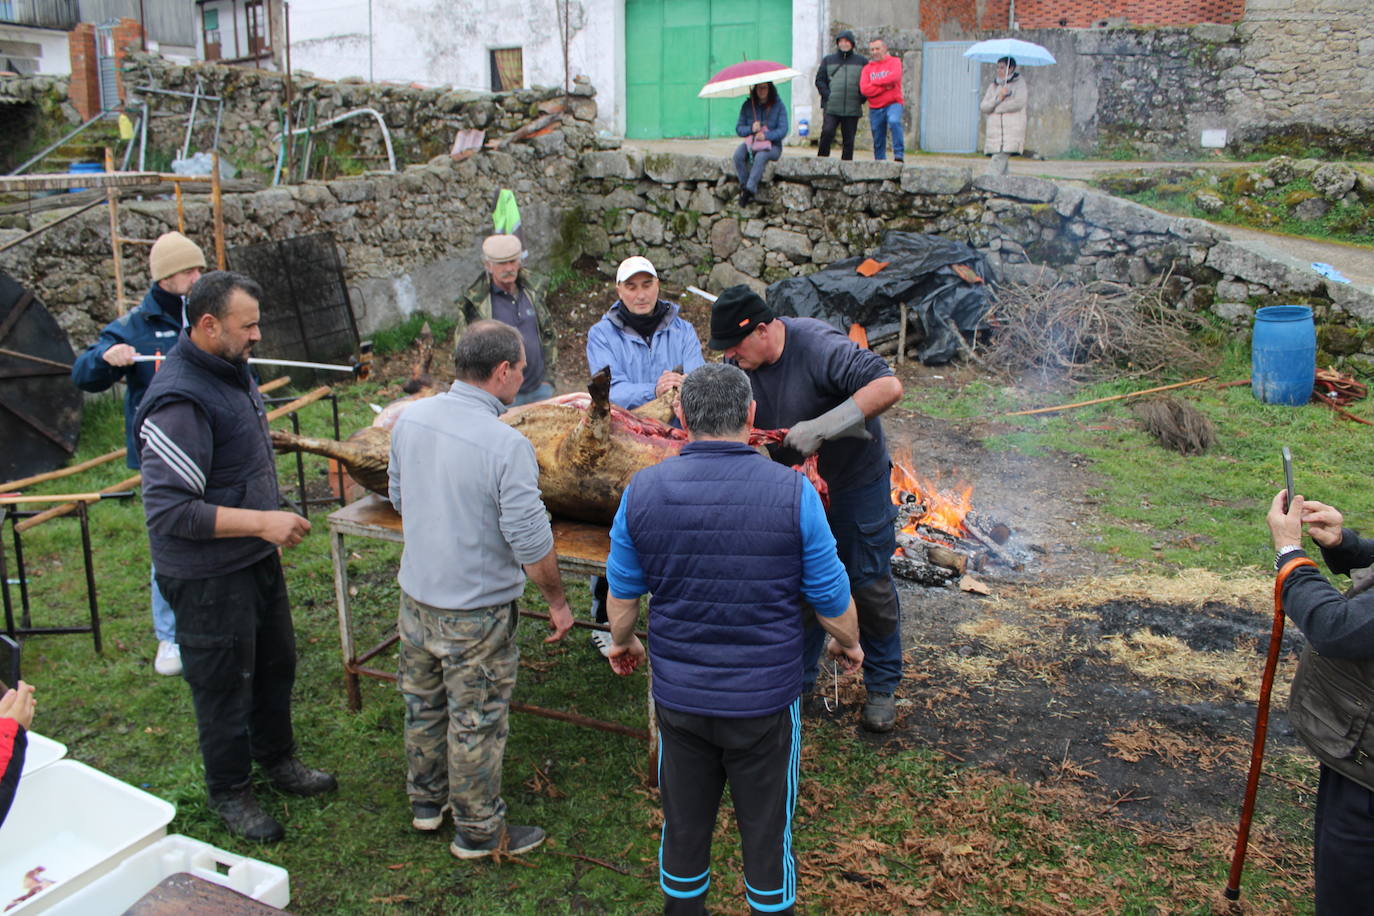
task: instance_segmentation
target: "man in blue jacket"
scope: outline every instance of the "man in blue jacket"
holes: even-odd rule
[[[620,263],[616,277],[617,303],[589,330],[586,350],[589,372],[593,374],[608,366],[612,375],[610,395],[612,402],[630,411],[680,386],[685,374],[704,364],[700,341],[693,326],[680,316],[680,307],[675,303],[659,298],[660,286],[655,266],[644,256],[633,256]],[[605,623],[606,578],[594,576],[590,584],[593,594],[592,618],[599,623]],[[604,655],[610,640],[603,631],[591,631],[591,641]]]
[[[149,255],[152,285],[139,306],[106,325],[99,338],[72,364],[72,380],[79,388],[91,392],[105,391],[120,379],[126,383],[124,406],[128,468],[140,469],[139,447],[134,438],[133,419],[160,364],[153,362],[134,363],[135,355],[166,354],[176,343],[184,325],[184,298],[207,266],[202,249],[179,232],[167,232],[156,240]],[[182,669],[172,610],[158,589],[155,569],[150,574],[153,626],[159,644],[154,663],[155,672],[169,676],[180,675]]]
[[[685,378],[677,411],[690,440],[679,456],[638,472],[627,487],[613,524],[607,572],[611,581],[612,669],[628,675],[646,655],[634,632],[640,596],[649,592],[654,701],[660,736],[659,780],[664,816],[659,861],[665,914],[703,914],[710,881],[710,844],[723,787],[729,782],[741,838],[749,912],[793,913],[798,874],[789,831],[798,787],[804,605],[809,604],[820,626],[832,635],[830,655],[852,671],[863,662],[856,612],[817,491],[801,474],[767,459],[747,444],[755,410],[749,380],[737,367],[716,363],[700,367]]]

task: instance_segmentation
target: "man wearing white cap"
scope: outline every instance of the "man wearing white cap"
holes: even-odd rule
[[[551,397],[555,393],[549,378],[555,368],[557,359],[557,336],[544,296],[544,283],[522,267],[523,247],[518,237],[503,234],[490,236],[483,241],[482,250],[485,273],[466,293],[460,303],[455,339],[460,338],[468,325],[479,320],[494,319],[516,328],[523,338],[527,363],[523,382],[512,407]]]
[[[166,354],[176,343],[184,324],[184,299],[207,265],[202,249],[180,232],[167,232],[154,241],[150,254],[151,287],[139,306],[108,324],[97,339],[74,363],[70,374],[77,387],[89,392],[103,392],[122,379],[126,384],[124,403],[128,468],[140,469],[139,446],[134,437],[132,421],[159,364],[154,362],[134,363],[135,355]],[[180,675],[182,668],[172,609],[160,592],[154,576],[151,586],[152,618],[159,645],[153,666],[158,674],[171,676]]]
[[[678,304],[659,298],[659,281],[654,265],[642,255],[625,259],[619,266],[616,277],[617,303],[589,330],[586,350],[589,370],[592,374],[609,365],[612,374],[611,401],[626,409],[633,409],[680,385],[685,374],[704,363],[700,341],[692,325],[682,318]]]
[[[613,403],[631,410],[680,386],[685,375],[705,363],[700,341],[693,326],[680,316],[678,304],[659,298],[660,286],[655,266],[644,256],[634,256],[621,261],[616,274],[617,303],[589,330],[586,349],[589,371],[593,374],[608,366],[612,374],[610,396]],[[606,578],[593,577],[593,619],[605,623]],[[605,655],[610,643],[607,633],[592,631],[592,641]]]

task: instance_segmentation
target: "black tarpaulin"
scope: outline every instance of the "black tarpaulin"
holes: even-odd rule
[[[869,256],[889,265],[871,278],[855,272],[864,257],[854,257],[836,262],[810,276],[784,279],[767,288],[767,304],[779,315],[819,318],[847,333],[854,322],[868,328],[899,322],[901,304],[905,302],[919,319],[925,335],[918,356],[922,363],[936,365],[949,362],[960,349],[950,322],[967,335],[980,330],[991,299],[986,283],[968,283],[959,277],[952,265],[966,265],[980,278],[988,279],[990,268],[982,255],[966,243],[915,233],[891,231],[885,234],[880,247]]]

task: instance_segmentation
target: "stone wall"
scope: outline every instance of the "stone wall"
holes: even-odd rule
[[[398,165],[420,163],[449,152],[458,130],[481,129],[489,139],[508,135],[541,115],[540,105],[562,97],[561,89],[526,90],[493,94],[474,90],[420,89],[399,85],[296,77],[290,87],[297,127],[316,125],[355,109],[370,108],[380,113],[387,124]],[[180,150],[192,99],[137,91],[144,86],[193,94],[199,82],[201,94],[225,99],[219,130],[220,155],[242,169],[270,177],[277,163],[287,89],[282,73],[212,64],[176,66],[156,56],[133,53],[125,68],[125,84],[130,87],[130,106],[147,99],[155,115],[150,120],[149,148],[166,151]],[[313,136],[316,152],[344,163],[376,169],[388,168],[384,140],[374,117],[362,116],[331,126]],[[574,85],[573,114],[562,131],[566,141],[576,147],[591,142],[596,109],[591,86],[584,81]],[[200,101],[190,150],[210,150],[214,140],[217,103]],[[294,140],[297,157],[306,140],[298,135]]]
[[[974,175],[967,169],[904,168],[897,164],[786,156],[769,169],[760,204],[741,209],[728,160],[576,147],[563,132],[556,132],[454,164],[447,156],[391,174],[275,188],[227,197],[225,211],[229,246],[328,230],[336,237],[361,328],[366,334],[415,310],[448,313],[461,291],[481,274],[476,246],[489,229],[490,205],[498,188],[511,187],[519,198],[536,267],[588,258],[606,275],[628,254],[648,254],[668,281],[716,289],[742,282],[759,289],[784,277],[804,275],[838,259],[872,250],[887,229],[926,232],[964,241],[984,251],[1002,279],[1026,280],[1046,264],[1069,279],[1164,284],[1168,300],[1180,308],[1212,311],[1243,328],[1258,305],[1308,301],[1324,325],[1349,326],[1374,320],[1374,292],[1326,281],[1309,269],[1197,221],[1175,218],[1104,194],[1030,177]],[[39,293],[78,347],[90,341],[111,315],[107,216],[97,209],[0,255],[0,267]],[[127,203],[122,232],[147,239],[176,224],[172,203]],[[209,207],[196,201],[189,208],[190,234],[209,247]],[[130,257],[134,285],[147,282]],[[20,230],[0,230],[1,245]],[[1365,348],[1363,332],[1355,334],[1356,350]]]
[[[1268,138],[1290,138],[1297,152],[1304,144],[1369,157],[1374,147],[1374,68],[1369,65],[1374,53],[1374,18],[1369,0],[1248,0],[1245,20],[1237,27],[1244,44],[1244,57],[1220,73],[1222,87],[1241,142],[1249,146]]]

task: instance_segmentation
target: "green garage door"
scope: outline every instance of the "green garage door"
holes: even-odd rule
[[[625,17],[627,136],[633,138],[733,136],[743,97],[714,100],[701,100],[696,95],[709,77],[722,68],[746,59],[764,59],[791,64],[791,0],[625,0]],[[791,84],[779,85],[779,93],[791,113]]]

